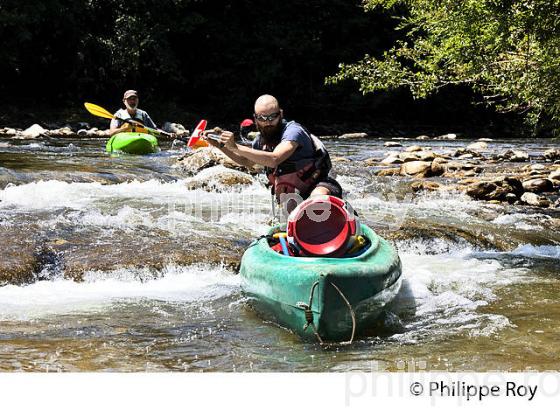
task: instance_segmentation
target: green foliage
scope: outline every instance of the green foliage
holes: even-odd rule
[[[7,103],[26,107],[29,102],[38,103],[39,98],[50,105],[73,101],[78,106],[87,99],[108,105],[118,104],[124,89],[137,88],[152,114],[151,101],[166,102],[207,114],[211,111],[237,118],[247,115],[256,96],[263,92],[276,93],[286,105],[296,110],[298,105],[335,104],[352,90],[341,87],[336,89],[324,87],[323,78],[335,69],[341,59],[357,59],[368,49],[377,49],[393,23],[379,13],[363,14],[359,0],[321,0],[272,2],[267,0],[138,0],[126,2],[119,0],[0,0],[0,33],[3,43],[0,49],[0,94]]]
[[[485,102],[495,107],[501,112],[514,112],[523,113],[529,123],[535,126],[545,117],[553,120],[556,124],[560,124],[560,1],[556,0],[381,0],[367,0],[364,5],[367,10],[385,9],[397,17],[400,23],[398,27],[403,36],[387,51],[377,56],[366,55],[361,61],[353,64],[340,64],[338,73],[326,79],[328,83],[335,83],[348,79],[356,80],[364,94],[380,90],[390,90],[402,87],[408,88],[415,98],[424,98],[435,93],[444,86],[467,84],[483,96]]]

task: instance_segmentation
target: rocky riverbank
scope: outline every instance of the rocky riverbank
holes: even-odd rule
[[[25,129],[6,127],[0,128],[0,137],[7,137],[15,139],[25,139],[56,138],[74,138],[78,137],[95,138],[108,138],[107,129],[100,129],[96,127],[92,127],[87,123],[73,123],[75,124],[59,127],[45,128],[38,124],[34,124]],[[181,124],[167,122],[162,125],[162,130],[168,132],[177,134],[179,136],[189,135],[189,131]]]
[[[376,175],[382,177],[409,177],[414,179],[411,184],[414,191],[429,190],[455,190],[465,192],[472,199],[521,205],[537,206],[543,208],[560,208],[559,192],[560,188],[560,149],[554,148],[545,150],[534,156],[525,151],[508,149],[498,153],[491,153],[489,145],[492,141],[480,140],[473,143],[465,143],[465,147],[458,148],[453,151],[436,151],[427,144],[410,146],[400,151],[392,150],[402,144],[395,142],[386,142],[385,146],[392,149],[386,153],[384,158],[369,158],[364,161],[365,167],[377,167]]]
[[[475,142],[465,142],[465,146],[454,150],[436,151],[427,143],[409,146],[399,151],[395,150],[403,145],[398,141],[389,141],[384,144],[388,149],[384,158],[369,158],[363,161],[364,167],[376,169],[376,175],[380,177],[412,178],[411,187],[415,192],[426,190],[432,191],[443,190],[464,192],[473,199],[493,202],[532,206],[544,208],[560,208],[560,149],[555,148],[544,150],[540,154],[530,156],[527,151],[506,149],[498,153],[491,153],[489,146],[492,142],[488,139],[482,139]],[[194,175],[203,169],[218,165],[255,175],[260,171],[260,166],[249,170],[233,162],[217,149],[207,148],[183,155],[177,161],[177,168],[186,175]],[[367,138],[366,133],[340,135],[339,140]],[[335,164],[349,162],[348,158],[338,156],[331,158]],[[455,139],[456,135],[448,134],[439,139]],[[420,136],[418,140],[429,140],[428,136]],[[237,178],[244,183],[248,183],[242,178]],[[235,177],[231,183],[237,183]]]

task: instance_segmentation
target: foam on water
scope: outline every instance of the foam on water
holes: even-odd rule
[[[143,200],[151,204],[169,204],[190,205],[193,198],[203,203],[224,202],[224,192],[208,192],[201,190],[186,190],[185,179],[172,182],[164,182],[152,179],[144,182],[136,181],[105,185],[97,182],[89,183],[71,183],[57,180],[39,181],[21,185],[9,185],[4,189],[0,191],[0,209],[11,207],[28,210],[44,210],[65,208],[76,209],[84,209],[98,202],[109,204],[117,200]],[[260,196],[267,195],[266,188],[256,184],[245,188],[240,192],[228,192],[228,196]],[[238,203],[244,203],[240,199]]]
[[[537,223],[540,221],[550,219],[550,217],[545,215],[537,214],[517,214],[500,215],[491,222],[493,223],[501,225],[511,226],[516,229],[531,231],[538,230],[542,230],[542,227]]]
[[[218,222],[217,225],[230,230],[237,230],[241,227],[251,232],[256,236],[263,235],[270,229],[269,222],[271,219],[270,213],[265,212],[253,213],[249,215],[242,213],[236,213],[232,212],[222,216]]]
[[[404,319],[406,331],[392,337],[397,340],[408,343],[415,343],[426,337],[435,338],[466,332],[470,336],[490,335],[512,324],[505,316],[479,312],[479,308],[497,300],[495,289],[527,280],[528,270],[523,268],[507,269],[496,259],[478,259],[472,257],[473,252],[471,248],[456,249],[444,254],[430,255],[420,254],[401,249],[400,254],[403,265],[403,288],[391,305],[391,310]]]
[[[546,245],[538,246],[528,244],[520,246],[511,252],[512,255],[518,255],[530,258],[556,259],[560,260],[560,246],[556,245]]]
[[[471,255],[478,258],[497,258],[515,256],[530,259],[559,260],[560,265],[560,245],[541,245],[523,244],[511,251],[472,251]]]
[[[221,267],[202,266],[179,266],[171,265],[156,273],[146,269],[124,269],[107,272],[88,272],[85,276],[85,281],[80,283],[65,279],[42,281],[26,286],[8,285],[0,288],[0,320],[17,320],[26,321],[51,315],[97,311],[108,308],[116,302],[128,301],[132,302],[146,299],[173,302],[187,302],[215,300],[235,293],[239,288],[239,277]]]
[[[231,211],[227,203],[223,206],[216,204],[216,208],[212,208],[212,204],[204,203],[196,207],[182,206],[162,206],[137,208],[127,205],[110,209],[99,209],[95,208],[69,211],[57,215],[51,219],[41,221],[39,224],[45,228],[54,230],[63,227],[83,229],[96,228],[105,229],[108,233],[119,230],[131,233],[135,231],[148,229],[167,231],[175,235],[183,236],[196,234],[204,236],[215,235],[215,230],[222,231],[226,234],[242,229],[250,232],[254,235],[260,235],[266,232],[271,216],[265,204],[261,207],[252,205],[251,209]],[[0,220],[0,225],[4,224]]]

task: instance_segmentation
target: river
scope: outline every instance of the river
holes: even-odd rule
[[[164,142],[162,152],[148,156],[108,155],[99,139],[61,139],[17,140],[0,138],[0,254],[4,268],[0,289],[0,371],[147,371],[234,372],[269,371],[342,372],[358,370],[404,370],[479,371],[560,370],[560,268],[560,212],[476,201],[459,192],[447,190],[412,194],[409,178],[374,176],[375,167],[366,167],[362,160],[383,155],[385,139],[325,141],[332,155],[349,159],[335,163],[341,183],[362,220],[394,243],[403,262],[403,286],[378,329],[347,347],[325,349],[259,318],[246,304],[235,269],[243,251],[253,238],[264,233],[271,219],[269,194],[260,180],[241,186],[229,186],[218,183],[190,190],[185,187],[197,177],[212,180],[211,169],[201,176],[185,177],[173,166],[183,150]],[[556,145],[552,140],[492,140],[490,151],[521,148],[533,155]],[[402,139],[403,146],[421,144],[443,152],[465,146],[468,141],[420,141]]]

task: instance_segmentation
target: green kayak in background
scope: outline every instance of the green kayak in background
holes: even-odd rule
[[[106,152],[111,153],[117,151],[133,154],[137,154],[142,155],[158,152],[158,142],[157,138],[149,134],[134,132],[125,132],[113,135],[106,144]]]
[[[282,255],[271,249],[266,237],[261,238],[252,243],[243,255],[240,270],[242,281],[242,288],[250,303],[263,318],[274,321],[280,325],[292,330],[304,338],[325,342],[351,341],[357,335],[371,328],[384,308],[398,293],[401,283],[401,262],[396,250],[385,240],[378,236],[373,230],[362,224],[362,234],[369,242],[369,247],[360,256],[341,258],[309,257],[295,257]],[[269,234],[279,231],[276,227]]]

